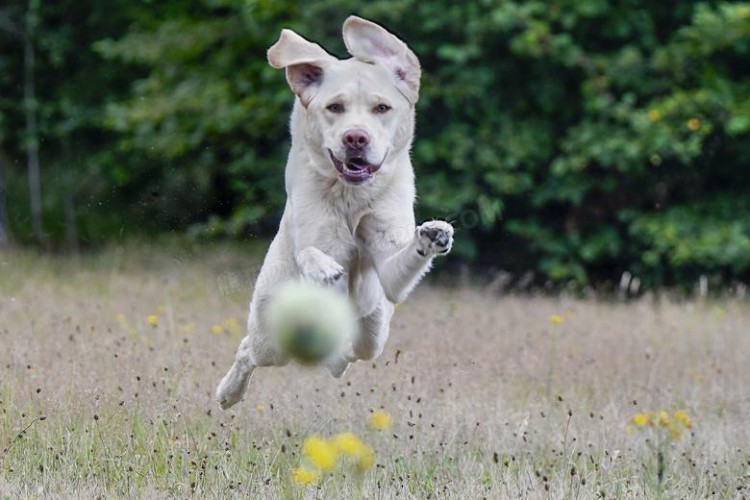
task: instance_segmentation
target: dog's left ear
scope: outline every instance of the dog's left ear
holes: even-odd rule
[[[401,40],[377,24],[355,16],[349,16],[343,26],[343,38],[348,52],[356,58],[368,63],[382,63],[392,71],[398,88],[412,105],[416,103],[420,84],[421,68],[417,57]]]

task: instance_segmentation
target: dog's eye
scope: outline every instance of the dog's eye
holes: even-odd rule
[[[374,107],[373,112],[381,114],[388,112],[391,108],[391,107],[383,103],[378,104]]]
[[[344,112],[344,108],[343,104],[339,103],[332,103],[327,106],[326,109],[331,112],[337,114],[343,113]]]

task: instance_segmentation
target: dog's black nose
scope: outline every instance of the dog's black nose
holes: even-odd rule
[[[360,129],[350,129],[343,134],[342,141],[347,148],[350,149],[362,150],[368,145],[370,141],[370,137],[364,130]]]

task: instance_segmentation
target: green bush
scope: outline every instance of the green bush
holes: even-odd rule
[[[282,73],[267,66],[264,53],[283,27],[290,27],[339,56],[347,56],[339,33],[344,18],[352,12],[381,23],[405,39],[420,57],[424,72],[413,158],[417,170],[420,218],[441,217],[453,220],[459,228],[456,253],[475,265],[521,272],[534,269],[541,279],[583,284],[617,280],[625,270],[638,275],[646,285],[691,284],[704,273],[728,281],[750,279],[750,172],[750,76],[746,62],[750,53],[750,4],[737,2],[607,2],[603,0],[517,1],[384,0],[366,3],[343,0],[314,2],[247,0],[205,0],[198,6],[166,1],[145,14],[131,15],[128,34],[102,39],[92,47],[110,65],[140,71],[127,96],[107,104],[102,125],[117,137],[117,151],[103,164],[102,175],[132,207],[127,213],[153,221],[156,227],[187,228],[200,235],[272,235],[284,202],[282,174],[288,144],[287,121],[292,98]]]

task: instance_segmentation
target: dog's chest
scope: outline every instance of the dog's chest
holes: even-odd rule
[[[327,242],[329,246],[328,253],[350,272],[351,272],[359,267],[360,251],[356,237],[356,229],[365,214],[356,212],[351,212],[347,213],[341,212],[340,216],[335,218],[338,222],[335,228],[332,228],[329,241]]]

